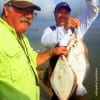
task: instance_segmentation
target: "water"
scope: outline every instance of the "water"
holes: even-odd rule
[[[91,68],[91,69],[85,81],[85,85],[88,91],[88,93],[85,97],[85,100],[100,100],[100,76],[99,78],[100,72],[100,22],[99,24],[100,20],[100,17],[98,17],[95,22],[88,31],[84,38],[86,43],[88,47],[89,53],[89,60]],[[48,26],[53,25],[51,24],[55,22],[52,21],[47,19],[45,20],[41,20],[41,19],[38,21],[35,20],[34,24],[31,27],[28,31],[26,35],[27,35],[32,46],[35,50],[44,50],[44,49],[40,42],[41,37],[43,33],[44,28]],[[42,91],[42,95],[41,100],[48,100],[49,96],[46,94],[47,93]]]
[[[87,44],[89,52],[89,60],[91,69],[89,74],[88,75],[87,79],[86,80],[86,86],[88,90],[89,93],[86,95],[86,98],[89,98],[85,100],[100,100],[100,76],[99,78],[100,70],[100,40],[99,38],[100,34],[100,30],[95,29],[97,30],[92,30],[88,31],[85,37],[85,40]]]

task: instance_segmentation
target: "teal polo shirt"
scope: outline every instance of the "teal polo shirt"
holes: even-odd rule
[[[40,92],[38,83],[38,79],[37,70],[36,71],[37,66],[36,59],[38,54],[34,51],[33,50],[30,45],[28,40],[24,34],[22,36],[22,40],[25,42],[22,42],[22,47],[18,41],[16,33],[14,29],[7,24],[4,20],[0,18],[0,100],[40,100]]]

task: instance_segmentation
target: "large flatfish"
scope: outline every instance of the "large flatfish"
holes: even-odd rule
[[[65,60],[67,60],[65,56],[60,56],[55,67],[54,71],[53,71],[50,79],[51,85],[56,94],[60,100],[68,100],[69,96],[73,93],[72,92],[76,86],[74,82],[75,82],[75,78],[74,73],[71,68],[67,61]]]
[[[83,84],[83,82],[89,69],[89,65],[90,67],[88,60],[88,51],[87,47],[85,43],[80,37],[78,34],[74,34],[74,35],[71,40],[71,42],[70,40],[67,48],[69,49],[69,53],[67,57],[67,60],[70,65],[72,69],[75,73],[77,80],[77,87],[76,94],[79,95],[83,96],[84,95],[88,92],[87,91]]]
[[[87,91],[85,87],[83,85],[83,81],[86,76],[86,73],[89,67],[89,64],[87,56],[88,55],[88,51],[86,46],[82,39],[77,35],[73,33],[72,37],[71,38],[67,44],[67,49],[69,49],[69,54],[66,56],[60,56],[57,62],[54,70],[51,76],[50,83],[51,81],[51,85],[59,99],[62,100],[68,100],[68,99],[72,94],[75,90],[76,86],[77,86],[76,94],[79,95],[83,96],[83,95],[87,93]]]

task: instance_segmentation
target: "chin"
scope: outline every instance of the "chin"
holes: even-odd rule
[[[16,32],[21,35],[22,34],[26,32],[26,30],[21,30]]]
[[[66,24],[64,23],[59,24],[62,26],[63,26]]]
[[[28,29],[28,27],[24,27],[26,28],[22,28],[21,31],[23,33],[27,31]]]

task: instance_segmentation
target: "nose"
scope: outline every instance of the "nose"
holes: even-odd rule
[[[33,12],[30,12],[24,15],[28,18],[31,19],[33,18]]]
[[[67,16],[67,14],[63,12],[62,12],[60,16],[65,17]]]

